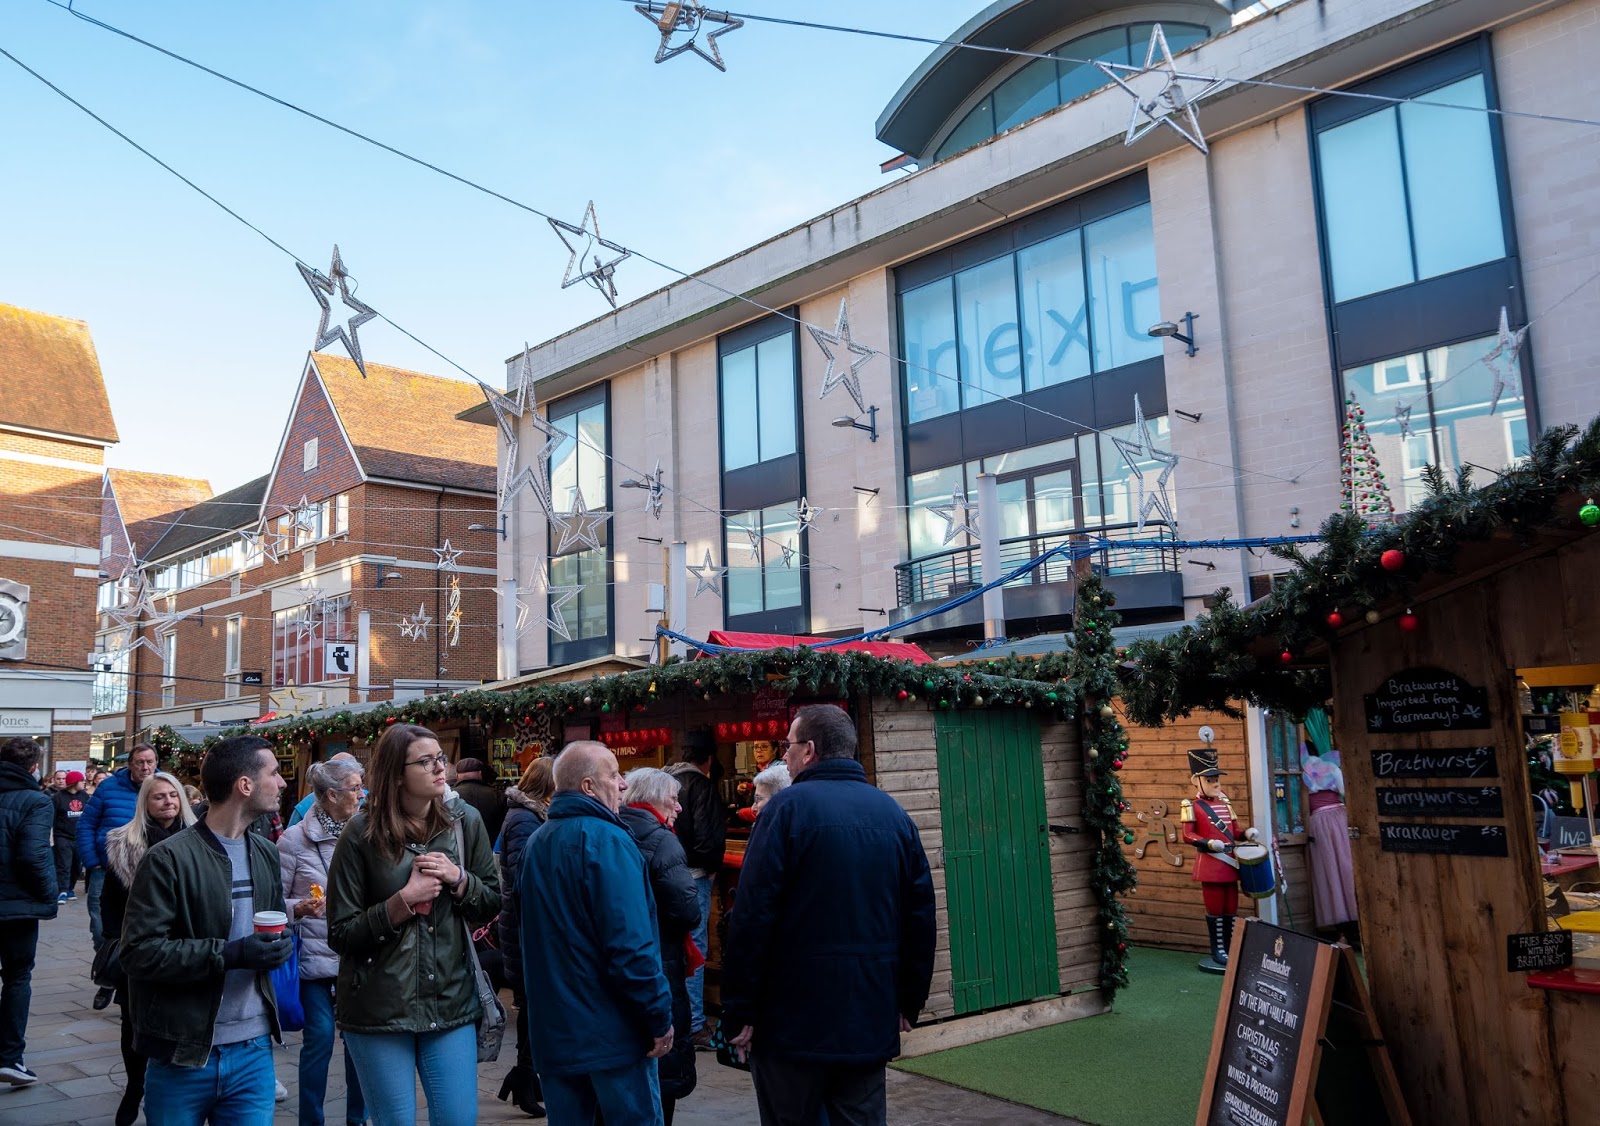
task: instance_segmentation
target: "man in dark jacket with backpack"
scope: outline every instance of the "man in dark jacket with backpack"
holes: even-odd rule
[[[897,802],[871,784],[856,757],[856,730],[847,712],[828,704],[800,708],[785,743],[785,759],[795,781],[766,804],[748,842],[723,965],[723,1024],[735,1049],[749,1051],[762,1126],[814,1126],[825,1109],[829,1121],[880,1125],[886,1121],[885,1064],[900,1051],[899,1033],[910,1029],[929,996],[935,945],[935,902],[929,866],[915,826]]]
[[[37,1076],[23,1064],[23,1056],[31,996],[31,976],[37,947],[39,922],[57,916],[56,864],[50,840],[55,806],[40,786],[36,775],[43,750],[33,739],[17,737],[0,742],[0,1082],[21,1086],[37,1082]]]

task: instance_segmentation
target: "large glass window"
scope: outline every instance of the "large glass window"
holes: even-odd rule
[[[351,622],[350,596],[346,594],[324,599],[314,603],[276,611],[273,616],[273,687],[319,683],[325,679],[323,660],[325,642],[352,642],[356,640]]]
[[[801,606],[803,566],[797,500],[731,516],[726,520],[724,557],[728,565],[726,615],[730,619],[752,614]]]
[[[775,335],[735,350],[724,352],[720,355],[723,459],[723,470],[732,470],[794,454],[797,450],[795,340],[792,325]]]
[[[126,712],[128,701],[130,662],[128,649],[121,648],[97,658],[93,688],[94,712],[100,715]]]
[[[606,399],[585,395],[564,406],[558,403],[550,410],[550,422],[564,436],[550,455],[550,476],[554,507],[559,513],[573,510],[580,489],[587,510],[603,509],[609,504],[608,407]],[[599,529],[600,549],[574,549],[550,559],[549,572],[551,586],[579,586],[578,596],[561,606],[561,616],[571,637],[565,638],[553,630],[549,635],[552,665],[600,653],[610,641],[611,627],[609,616],[609,581],[610,522]],[[558,530],[552,525],[550,547],[554,552]]]
[[[1381,108],[1361,117],[1325,128],[1316,135],[1326,245],[1335,302],[1342,302],[1505,257],[1506,241],[1489,114],[1410,103]],[[1487,106],[1487,87],[1480,73],[1433,88],[1414,91],[1426,101],[1473,107]]]
[[[1438,465],[1451,473],[1468,464],[1493,473],[1526,457],[1530,438],[1520,373],[1512,373],[1495,401],[1496,376],[1486,358],[1496,345],[1498,337],[1485,337],[1344,370],[1343,390],[1361,405],[1373,450],[1397,511],[1407,511],[1427,495],[1421,472],[1428,465]]]
[[[1150,204],[1142,204],[961,271],[953,276],[905,291],[900,300],[908,423],[930,418],[1161,355],[1161,340],[1149,337],[1146,330],[1160,319]]]

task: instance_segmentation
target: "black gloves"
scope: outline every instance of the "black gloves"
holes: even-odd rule
[[[223,951],[225,969],[273,970],[286,963],[292,954],[293,946],[290,935],[285,932],[273,933],[256,933],[228,942]]]

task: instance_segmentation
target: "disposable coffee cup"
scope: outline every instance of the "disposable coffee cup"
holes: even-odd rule
[[[281,933],[285,931],[287,926],[287,916],[284,912],[274,911],[259,911],[252,916],[255,933]]]

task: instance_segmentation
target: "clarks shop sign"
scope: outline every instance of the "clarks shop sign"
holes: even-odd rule
[[[48,709],[0,709],[0,737],[43,735],[50,735],[52,728],[52,711]]]
[[[1461,678],[1443,669],[1423,667],[1401,671],[1388,677],[1375,692],[1364,696],[1367,729],[1373,733],[1397,733],[1489,728],[1486,689],[1470,685]]]

